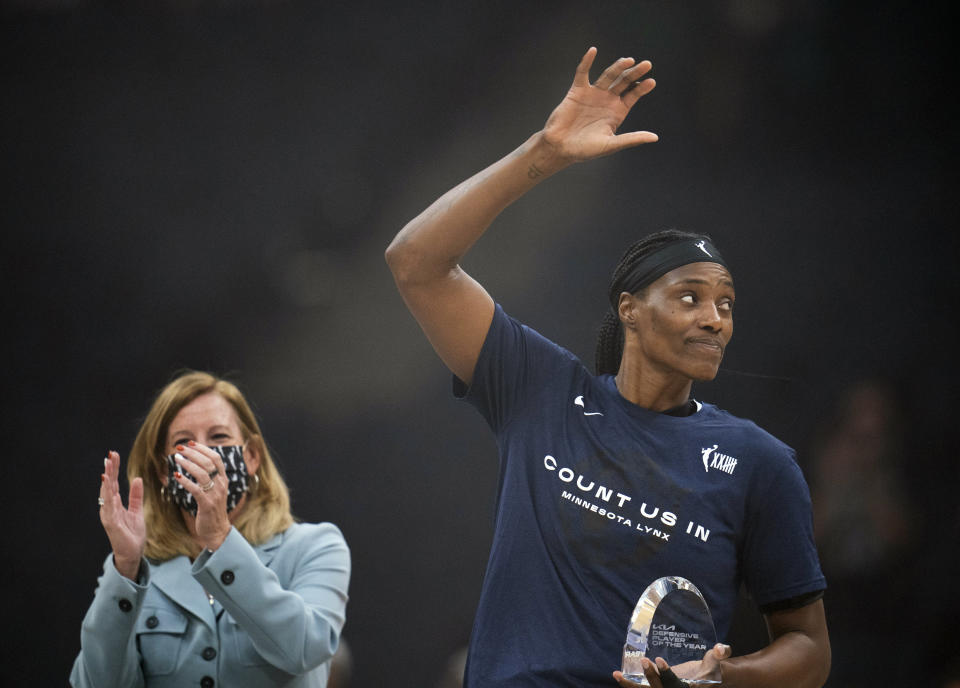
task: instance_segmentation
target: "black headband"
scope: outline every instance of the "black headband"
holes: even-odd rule
[[[648,286],[671,270],[694,262],[713,262],[728,267],[716,247],[707,239],[698,240],[686,239],[671,243],[643,258],[611,288],[610,299],[612,305],[616,310],[620,292],[634,293]]]

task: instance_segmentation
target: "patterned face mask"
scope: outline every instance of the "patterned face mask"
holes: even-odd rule
[[[234,509],[242,497],[249,489],[249,477],[243,457],[243,446],[213,446],[209,447],[222,458],[228,483],[227,508],[228,513]],[[174,476],[174,472],[179,471],[188,479],[197,482],[187,471],[178,469],[177,460],[184,458],[179,454],[173,454],[166,457],[168,465],[168,479],[166,490],[174,504],[196,516],[198,506],[193,496],[177,482]]]

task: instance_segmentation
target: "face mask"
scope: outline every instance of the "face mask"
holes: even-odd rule
[[[226,476],[228,480],[227,509],[228,513],[234,509],[242,497],[249,490],[249,477],[243,457],[243,446],[213,446],[209,447],[222,458]],[[178,471],[188,479],[197,482],[188,472],[179,468],[177,464],[178,460],[184,458],[179,454],[173,454],[166,457],[168,465],[168,479],[166,490],[172,503],[196,516],[198,506],[193,496],[177,482],[174,476],[174,472]]]

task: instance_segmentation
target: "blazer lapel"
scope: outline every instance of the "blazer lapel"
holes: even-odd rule
[[[212,607],[201,585],[195,581],[191,574],[191,564],[188,558],[184,556],[179,556],[173,559],[151,566],[151,582],[167,597],[174,603],[200,620],[212,629],[216,628],[216,621]]]

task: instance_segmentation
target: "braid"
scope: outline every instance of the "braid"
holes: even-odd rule
[[[602,323],[599,329],[595,355],[595,365],[597,375],[608,374],[617,374],[623,349],[623,335],[621,321],[609,308],[604,315]]]
[[[604,317],[599,329],[595,355],[596,375],[616,374],[619,370],[624,344],[624,333],[617,311],[623,278],[631,272],[638,261],[668,244],[687,239],[704,239],[711,240],[709,236],[672,229],[667,229],[646,236],[629,246],[614,269],[608,290],[608,299],[610,306]]]

